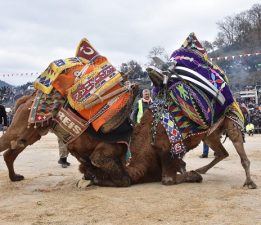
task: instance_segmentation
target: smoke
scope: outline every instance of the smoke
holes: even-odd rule
[[[217,63],[224,70],[227,75],[229,79],[229,83],[232,90],[233,91],[238,91],[242,90],[246,88],[254,88],[260,81],[261,72],[261,68],[258,67],[261,63],[261,55],[256,55],[258,56],[246,56],[231,60],[225,60]]]

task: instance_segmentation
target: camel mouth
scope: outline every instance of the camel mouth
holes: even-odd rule
[[[154,86],[161,86],[163,83],[164,77],[163,79],[163,74],[159,72],[156,70],[154,69],[157,69],[153,67],[149,67],[146,69],[148,73],[148,75]]]
[[[131,89],[134,97],[136,97],[138,95],[139,91],[139,84],[134,82],[135,83],[131,83],[130,86]]]

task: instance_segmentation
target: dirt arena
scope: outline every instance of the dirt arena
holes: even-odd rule
[[[68,168],[64,169],[57,164],[58,156],[58,146],[56,137],[52,134],[47,134],[42,140],[26,149],[18,158],[15,164],[16,172],[25,175],[24,181],[14,183],[9,180],[2,153],[0,153],[0,225],[75,225],[95,224],[100,225],[110,225],[171,224],[176,225],[183,224],[200,225],[206,224],[231,225],[235,224],[240,225],[261,224],[261,134],[253,137],[246,137],[245,147],[250,160],[252,177],[259,188],[255,190],[249,190],[242,188],[245,179],[245,175],[238,156],[229,139],[225,144],[230,153],[229,157],[210,170],[204,177],[203,184],[183,184],[171,186],[164,186],[159,183],[140,184],[127,188],[88,187],[87,189],[79,189],[75,186],[81,175],[78,171],[78,163],[71,155],[68,160],[72,165]],[[207,160],[197,157],[201,154],[202,146],[200,146],[187,154],[185,160],[189,169],[196,169],[213,159],[213,151]]]

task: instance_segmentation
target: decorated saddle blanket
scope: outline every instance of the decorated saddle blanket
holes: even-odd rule
[[[103,102],[92,107],[92,108],[81,111],[79,113],[86,122],[87,127],[91,124],[96,131],[104,127],[104,131],[108,132],[113,129],[127,118],[131,107],[132,100],[130,92],[126,92],[109,99],[108,99]],[[65,103],[66,99],[55,89],[53,89],[50,94],[46,94],[38,90],[36,96],[32,105],[28,123],[39,124],[44,125],[45,122],[49,122],[49,120],[54,118],[58,112]],[[114,87],[115,89],[118,87]]]
[[[112,64],[108,61],[106,57],[101,56],[95,48],[91,45],[87,39],[82,39],[78,47],[76,52],[76,56],[81,58],[86,64],[80,73],[81,74],[75,82],[73,86],[68,90],[68,99],[71,106],[78,111],[88,108],[96,104],[97,101],[101,100],[104,94],[113,87],[121,82],[123,79],[121,75]]]
[[[170,151],[173,158],[178,157],[182,157],[186,152],[185,145],[184,147],[183,141],[191,136],[199,135],[207,132],[207,128],[205,125],[201,126],[189,118],[179,106],[174,102],[168,105],[161,99],[155,99],[150,107],[150,108],[153,113],[154,119],[152,127],[156,127],[157,123],[161,123],[165,129],[171,145]]]
[[[77,138],[89,127],[93,133],[98,132],[97,137],[102,138],[103,134],[106,141],[115,142],[128,142],[131,131],[122,125],[128,116],[129,109],[131,106],[131,102],[129,96],[123,95],[119,96],[111,101],[107,102],[107,104],[102,107],[95,110],[96,114],[91,114],[90,119],[86,120],[80,116],[74,111],[68,107],[64,108],[66,99],[57,91],[53,89],[50,94],[46,94],[38,90],[36,96],[32,105],[29,118],[28,123],[42,126],[51,125],[54,133],[63,140],[63,142],[67,144],[73,141]],[[105,134],[102,129],[98,129],[104,127],[107,129]],[[117,128],[121,126],[121,130]],[[112,137],[117,134],[117,137]],[[125,133],[119,134],[124,131]]]
[[[86,121],[79,116],[69,108],[67,108],[61,107],[57,114],[56,115],[53,119],[52,124],[52,130],[65,144],[69,144],[70,143],[76,139],[88,128],[87,121]]]
[[[126,106],[131,103],[131,93],[123,87],[120,83],[123,80],[121,75],[111,63],[104,57],[99,54],[97,50],[94,49],[87,39],[82,39],[76,51],[76,57],[74,57],[62,60],[57,60],[51,63],[48,67],[37,79],[34,83],[35,88],[41,91],[43,98],[47,98],[51,100],[45,103],[45,104],[41,101],[40,105],[32,116],[37,123],[36,118],[40,118],[39,113],[43,114],[43,117],[52,117],[54,113],[57,113],[57,110],[47,112],[51,104],[52,98],[59,93],[62,100],[62,96],[67,99],[71,107],[77,111],[83,118],[93,125],[94,129],[97,131],[109,121],[111,126],[107,125],[107,131],[116,124],[111,121],[124,108],[130,108]],[[46,107],[46,112],[42,112],[44,107]],[[36,113],[38,117],[35,116]]]
[[[120,73],[116,69],[116,68],[111,65],[105,57],[99,57],[94,60],[94,64],[90,65],[87,69],[85,73],[68,91],[68,99],[71,106],[78,111],[88,108],[92,106],[98,101],[100,101],[105,93],[118,84],[122,81],[122,77]]]
[[[183,143],[184,140],[192,136],[196,136],[205,133],[210,134],[223,120],[224,116],[231,119],[243,132],[244,128],[244,117],[237,103],[235,102],[230,105],[227,110],[223,117],[220,117],[219,121],[210,126],[205,125],[207,124],[199,125],[199,122],[195,122],[194,118],[191,119],[181,106],[174,101],[172,103],[168,104],[160,99],[156,99],[150,107],[151,111],[153,112],[154,118],[153,124],[151,128],[156,127],[157,123],[161,123],[165,129],[171,145],[170,151],[173,158],[178,157],[183,157],[186,152],[186,149]],[[156,132],[152,130],[152,135],[156,136]],[[197,119],[202,118],[201,116]]]
[[[35,89],[40,90],[44,93],[47,94],[48,94],[52,91],[53,87],[53,83],[61,73],[65,71],[65,70],[76,66],[83,65],[83,64],[82,60],[78,57],[71,57],[73,58],[62,59],[56,60],[50,64],[44,72],[38,77],[34,83],[34,85]]]
[[[77,111],[83,118],[92,123],[93,128],[97,131],[104,125],[119,113],[121,109],[130,103],[131,98],[130,97],[131,95],[129,91],[121,92],[122,86],[120,83],[123,79],[121,75],[112,64],[108,61],[106,57],[101,56],[95,48],[91,45],[87,39],[82,39],[76,51],[76,56],[81,58],[86,63],[84,67],[80,72],[81,76],[78,76],[73,85],[67,92],[67,98],[71,107]],[[75,74],[75,71],[71,72]]]
[[[179,107],[183,112],[183,114],[187,116],[190,120],[197,124],[202,128],[206,129],[213,124],[213,117],[214,111],[212,106],[211,101],[204,92],[197,87],[195,85],[186,83],[182,81],[177,81],[179,82],[174,82],[169,88],[169,94],[176,105],[179,105]]]
[[[93,128],[97,131],[108,121],[111,119],[120,112],[122,108],[126,106],[127,104],[129,105],[131,101],[131,94],[130,92],[126,92],[124,93],[116,96],[110,99],[105,100],[101,103],[97,104],[92,107],[91,108],[78,111],[81,116],[85,119],[91,122],[92,122]],[[118,85],[114,87],[109,92],[114,90],[118,88]],[[125,115],[118,115],[121,116],[127,116]]]
[[[243,114],[240,108],[240,107],[236,101],[232,103],[229,107],[226,113],[226,117],[227,117],[234,121],[241,130],[243,133],[244,129],[245,119]]]
[[[213,110],[213,122],[216,122],[220,116],[224,114],[229,105],[235,102],[227,82],[227,78],[223,71],[217,66],[212,64],[207,58],[207,55],[204,49],[195,36],[194,33],[191,33],[184,43],[181,48],[173,52],[170,59],[176,62],[175,70],[180,76],[181,74],[184,78],[188,77],[193,80],[195,85],[204,92],[210,102],[211,102]]]
[[[56,115],[60,108],[65,102],[65,100],[54,88],[50,94],[46,94],[41,91],[37,90],[36,96],[32,105],[28,122],[34,124],[43,124],[51,119]]]

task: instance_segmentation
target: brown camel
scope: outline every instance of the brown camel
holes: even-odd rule
[[[147,111],[144,115],[140,123],[134,130],[131,143],[132,159],[130,164],[127,170],[131,178],[133,183],[137,183],[141,182],[151,174],[156,174],[158,180],[161,178],[163,184],[169,185],[179,183],[179,179],[177,177],[177,171],[181,169],[183,165],[182,159],[177,158],[172,160],[170,152],[171,146],[164,127],[159,123],[157,126],[157,134],[153,146],[151,143],[152,124],[154,119],[151,111]],[[257,185],[252,180],[250,174],[250,162],[245,152],[243,142],[244,142],[243,133],[233,120],[232,120],[225,115],[224,121],[220,122],[211,134],[207,135],[206,133],[192,136],[184,140],[184,144],[187,150],[190,150],[198,146],[201,141],[204,141],[215,153],[216,157],[207,165],[196,170],[199,174],[204,174],[211,168],[229,155],[219,139],[224,133],[229,137],[241,159],[241,163],[245,171],[246,177],[244,185],[251,189],[257,188]],[[149,69],[148,70],[150,78],[156,87],[163,87],[164,75],[157,71]],[[194,177],[194,181],[199,180],[194,172],[191,172],[191,177]]]
[[[94,138],[85,131],[80,137],[68,145],[68,149],[71,154],[77,158],[80,163],[79,169],[84,175],[84,179],[91,179],[94,184],[102,186],[119,186],[123,187],[131,185],[132,181],[132,177],[130,177],[126,171],[125,160],[126,147],[124,144],[116,143],[108,143]],[[39,127],[34,127],[33,124],[28,126],[28,119],[33,100],[34,100],[34,95],[32,96],[25,96],[18,100],[16,106],[16,111],[11,125],[6,132],[0,139],[0,152],[4,151],[4,157],[9,173],[9,177],[11,181],[19,181],[25,178],[21,175],[14,172],[14,162],[16,158],[27,146],[32,144],[41,139],[41,137],[49,132],[49,126]],[[189,172],[177,176],[177,183],[184,182],[196,182],[202,178],[195,172]],[[156,180],[160,180],[160,178],[152,174],[143,179],[149,181]],[[155,172],[160,174],[161,167]],[[132,168],[136,171],[140,169],[137,168]],[[128,170],[130,173],[132,166]],[[136,174],[134,179],[136,184]]]
[[[179,180],[180,175],[177,178],[177,172],[183,164],[182,159],[171,159],[170,150],[170,143],[164,128],[160,123],[157,128],[157,134],[155,144],[151,146],[151,124],[153,121],[153,117],[151,111],[146,111],[139,125],[137,125],[133,132],[131,144],[132,155],[132,159],[130,164],[127,168],[128,173],[132,179],[132,183],[138,183],[146,181],[147,178],[154,174],[155,180],[161,180],[163,184],[168,185],[184,182],[184,180]],[[246,174],[246,179],[244,185],[251,189],[255,189],[257,186],[252,180],[250,174],[250,162],[248,159],[244,149],[242,132],[235,126],[233,121],[228,118],[225,118],[215,131],[208,136],[205,134],[194,136],[184,140],[184,144],[188,150],[195,148],[202,140],[209,145],[212,150],[216,153],[216,157],[207,165],[196,170],[199,174],[204,174],[211,168],[229,155],[220,140],[220,136],[225,132],[226,132],[240,156],[241,162]],[[195,178],[194,180],[200,181],[197,174],[190,172],[190,176]]]

